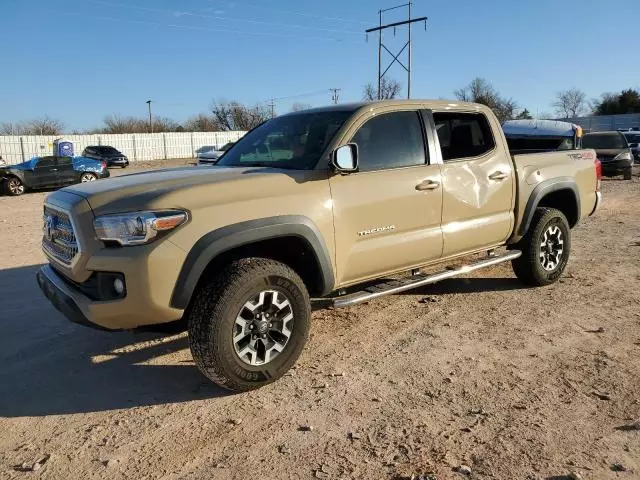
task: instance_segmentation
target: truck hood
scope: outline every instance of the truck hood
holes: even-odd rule
[[[156,208],[190,208],[206,202],[225,202],[256,192],[267,178],[282,177],[292,182],[304,181],[305,176],[318,176],[311,171],[306,172],[275,169],[260,167],[228,167],[204,166],[202,167],[185,167],[130,174],[97,181],[77,184],[61,190],[84,197],[96,215]],[[248,183],[257,182],[249,187]]]

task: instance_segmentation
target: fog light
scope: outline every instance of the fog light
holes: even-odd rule
[[[115,292],[119,295],[122,295],[124,292],[124,284],[121,278],[116,278],[113,283],[113,287]]]

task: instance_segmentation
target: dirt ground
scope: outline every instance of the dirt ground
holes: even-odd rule
[[[573,231],[573,252],[565,276],[556,285],[534,289],[523,288],[507,264],[408,293],[341,310],[315,310],[311,338],[295,370],[276,383],[251,393],[231,395],[208,383],[192,363],[185,334],[103,333],[69,323],[48,303],[38,289],[33,275],[44,259],[40,250],[42,193],[29,193],[17,198],[0,197],[0,295],[0,478],[86,479],[115,478],[153,479],[340,478],[375,479],[409,478],[456,479],[639,479],[640,471],[640,403],[640,177],[637,171],[633,181],[603,180],[603,209]],[[470,467],[470,475],[455,471],[463,465]]]

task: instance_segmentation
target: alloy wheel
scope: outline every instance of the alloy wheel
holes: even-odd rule
[[[266,289],[245,303],[236,318],[233,331],[233,343],[235,352],[243,362],[252,366],[264,365],[270,362],[284,350],[291,336],[292,332],[294,317],[290,301],[282,292]]]
[[[24,186],[20,180],[16,178],[11,178],[8,182],[8,187],[10,191],[13,195],[19,195],[23,193],[24,193]]]
[[[564,250],[564,242],[561,229],[556,225],[550,225],[544,232],[540,245],[539,259],[542,266],[546,271],[552,271],[557,268],[561,261]]]

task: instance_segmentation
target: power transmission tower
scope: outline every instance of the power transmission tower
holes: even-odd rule
[[[269,103],[268,105],[270,108],[271,114],[271,118],[274,118],[275,116],[275,100],[276,99],[272,98]]]
[[[342,90],[339,88],[331,88],[329,89],[332,93],[332,100],[334,104],[338,104],[339,102],[339,92]]]
[[[369,33],[378,31],[379,35],[378,56],[378,99],[381,100],[381,89],[382,79],[387,72],[396,62],[404,68],[407,72],[408,79],[407,86],[407,98],[411,98],[411,79],[412,57],[412,47],[411,24],[418,22],[424,22],[425,30],[428,17],[411,18],[411,12],[412,2],[385,9],[379,10],[379,26],[372,28],[366,30],[367,38]],[[398,53],[394,54],[384,45],[382,31],[390,28],[394,28],[394,35],[396,27],[408,24],[408,40]],[[387,11],[408,7],[408,19],[404,21],[396,22],[384,25],[382,23],[382,14]],[[382,73],[382,50],[384,49],[394,58]],[[408,66],[405,66],[399,59],[400,56],[408,46]]]

